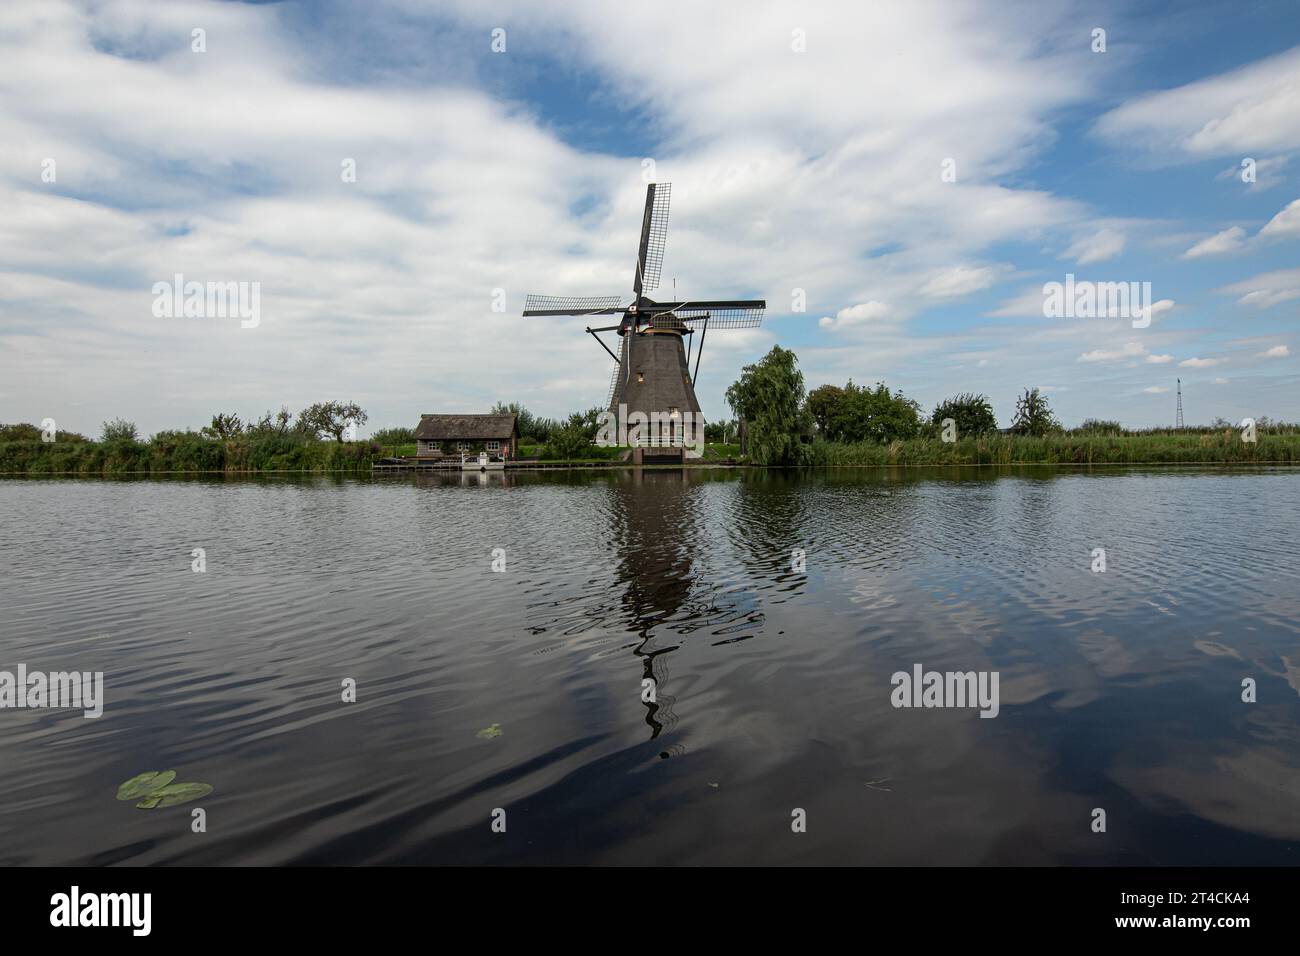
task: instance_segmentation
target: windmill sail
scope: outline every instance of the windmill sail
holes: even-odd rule
[[[548,296],[527,294],[523,316],[566,315],[578,316],[600,314],[617,314],[623,311],[621,296],[590,296],[586,297],[564,296]]]
[[[667,230],[671,192],[671,183],[648,184],[647,195],[638,254],[637,270],[634,279],[634,290],[638,296],[643,292],[656,289],[659,284]]]
[[[628,346],[626,337],[624,337],[620,347],[620,358],[613,368],[608,392],[605,404],[607,409],[612,407],[626,363]]]
[[[760,325],[765,311],[765,300],[724,300],[716,301],[670,303],[656,304],[654,313],[649,317],[652,327],[665,329],[686,330],[706,326],[710,329],[754,328]]]

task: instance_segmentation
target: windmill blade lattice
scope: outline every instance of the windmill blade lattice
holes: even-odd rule
[[[653,314],[650,319],[651,326],[655,328],[670,329],[682,331],[706,327],[710,329],[733,329],[757,327],[761,324],[766,307],[760,303],[735,302],[737,303],[699,304],[685,303],[679,308]]]
[[[642,272],[642,291],[657,289],[660,281],[662,262],[665,249],[671,191],[671,183],[657,183],[655,187],[652,207],[649,222],[644,265]]]
[[[605,404],[606,409],[610,407],[616,394],[620,378],[623,374],[627,359],[628,345],[626,337],[623,337],[620,348],[620,358],[613,368],[608,392]]]
[[[571,315],[616,314],[623,311],[622,296],[550,296],[527,294],[523,315]]]

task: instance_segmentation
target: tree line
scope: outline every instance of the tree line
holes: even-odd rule
[[[342,443],[350,431],[368,422],[368,414],[354,402],[327,401],[312,404],[295,415],[285,405],[275,414],[269,411],[256,420],[243,421],[238,414],[222,412],[214,414],[209,424],[202,427],[197,433],[190,431],[164,430],[151,437],[150,442],[184,436],[196,436],[212,440],[229,440],[241,437],[259,438],[274,437],[313,440],[331,439]],[[135,423],[119,418],[102,423],[99,441],[107,444],[138,443],[142,440]],[[9,425],[0,425],[0,441],[41,441],[45,437],[41,428],[28,422]],[[58,430],[54,437],[56,442],[81,443],[92,441],[86,436],[78,433]]]
[[[951,441],[1002,433],[1021,436],[1045,437],[1067,433],[1045,396],[1038,388],[1026,388],[1017,400],[1009,429],[1000,429],[990,399],[983,394],[962,393],[940,401],[927,417],[918,402],[880,382],[873,387],[856,385],[851,379],[845,386],[822,385],[805,394],[804,381],[794,352],[776,346],[759,362],[744,367],[740,378],[727,389],[726,399],[735,416],[744,423],[745,452],[754,464],[801,464],[816,460],[815,443],[874,444],[929,438]],[[1086,419],[1072,434],[1099,435],[1131,434],[1116,421]],[[1297,426],[1274,422],[1263,416],[1255,420],[1258,429],[1294,433]],[[1218,418],[1207,430],[1221,430],[1235,425]]]

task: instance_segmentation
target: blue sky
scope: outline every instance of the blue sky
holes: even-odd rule
[[[218,409],[249,416],[329,398],[354,399],[371,412],[371,427],[413,423],[423,411],[483,411],[500,398],[555,416],[603,401],[610,363],[576,320],[521,318],[524,294],[628,294],[647,160],[675,188],[663,275],[688,297],[765,297],[770,308],[762,329],[711,336],[698,389],[709,418],[726,417],[722,393],[743,366],[778,343],[797,352],[808,384],[885,381],[929,406],[958,391],[986,392],[1006,422],[1021,388],[1043,387],[1067,425],[1095,416],[1138,426],[1172,423],[1178,377],[1190,421],[1262,415],[1300,421],[1296,325],[1300,302],[1300,17],[1294,3],[1108,4],[969,2],[793,3],[373,2],[55,2],[6,4],[0,14],[0,183],[7,213],[0,225],[0,421],[55,419],[62,427],[94,434],[109,416],[135,420],[143,432],[203,425]],[[1044,318],[1041,287],[1070,273],[1082,280],[1150,282],[1157,307],[1149,329],[1116,318]],[[260,283],[260,322],[155,316],[151,288],[179,272],[191,280]],[[1257,182],[1240,179],[1244,158],[1256,160]],[[1096,27],[1106,30],[1106,52],[1092,50]],[[493,30],[504,30],[505,51],[492,50]]]

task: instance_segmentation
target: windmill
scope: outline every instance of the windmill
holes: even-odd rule
[[[586,329],[614,361],[607,401],[609,412],[644,413],[650,428],[642,428],[638,445],[675,450],[680,457],[686,446],[702,444],[704,419],[694,389],[707,330],[752,328],[760,325],[766,305],[764,300],[713,300],[656,302],[644,294],[658,287],[666,238],[671,187],[669,183],[648,184],[630,303],[623,296],[577,297],[527,296],[523,316],[620,316],[617,324]],[[618,335],[617,353],[600,336],[611,331]],[[691,413],[685,421],[699,431],[694,434],[684,428],[682,413]],[[701,337],[696,349],[693,335],[698,331]],[[695,362],[694,374],[689,370],[693,351]]]

